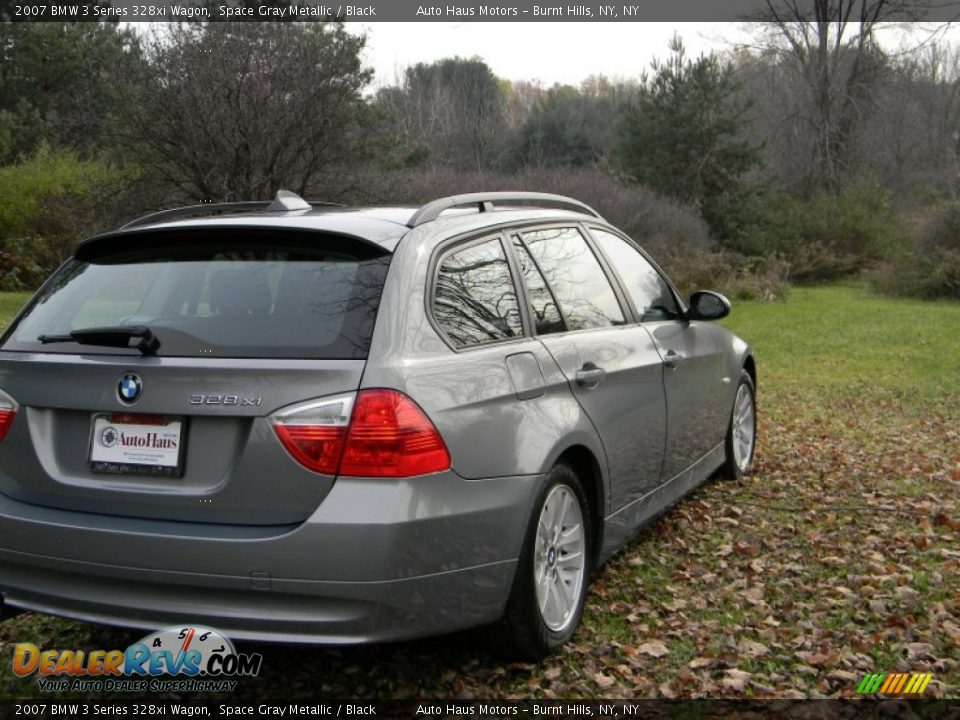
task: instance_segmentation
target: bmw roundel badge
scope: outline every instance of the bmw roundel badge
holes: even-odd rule
[[[138,399],[142,391],[142,383],[140,379],[136,374],[128,373],[121,378],[118,387],[118,395],[120,400],[127,404],[132,404]]]

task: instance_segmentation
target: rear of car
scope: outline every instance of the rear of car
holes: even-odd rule
[[[352,642],[423,635],[494,620],[500,615],[519,548],[519,533],[502,533],[501,523],[524,527],[532,481],[473,483],[455,474],[444,439],[417,403],[395,387],[364,386],[364,375],[393,255],[391,244],[347,234],[293,226],[205,222],[149,227],[89,240],[42,288],[3,336],[0,358],[0,592],[8,605],[96,621],[150,629],[185,620],[204,621],[237,638]],[[464,544],[463,538],[487,536],[489,541]]]

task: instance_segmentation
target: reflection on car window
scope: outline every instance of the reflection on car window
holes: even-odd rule
[[[524,279],[537,333],[546,334],[565,331],[566,327],[556,302],[541,273],[534,262],[527,249],[518,238],[514,237],[513,242],[520,268]]]
[[[610,232],[596,228],[591,228],[591,233],[621,277],[633,301],[642,321],[672,320],[678,316],[679,310],[673,293],[662,277],[646,258],[626,241]]]
[[[578,230],[574,228],[555,228],[523,233],[523,240],[536,260],[560,305],[569,330],[578,330],[624,324],[624,316],[614,293],[597,259]]]
[[[172,357],[289,358],[366,359],[390,255],[368,258],[364,247],[342,243],[337,252],[324,250],[320,237],[315,248],[285,247],[283,234],[262,236],[239,232],[224,237],[222,233],[198,234],[194,244],[183,241],[140,248],[136,254],[107,255],[86,261],[73,260],[54,277],[4,346],[6,350],[76,353],[75,343],[40,344],[39,336],[64,334],[94,327],[148,326],[162,342],[158,355]],[[117,348],[84,345],[84,354],[117,354]]]
[[[441,262],[437,278],[434,305],[435,319],[457,348],[506,339],[523,334],[518,301],[504,250],[497,238],[450,253]]]

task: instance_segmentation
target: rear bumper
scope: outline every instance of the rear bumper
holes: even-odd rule
[[[139,520],[51,509],[22,503],[0,495],[0,591],[7,605],[89,621],[150,630],[185,622],[210,625],[235,639],[339,644],[402,639],[442,633],[493,621],[502,614],[541,475],[467,481],[451,472],[401,481],[338,480],[321,506],[303,525],[278,527],[233,526]]]

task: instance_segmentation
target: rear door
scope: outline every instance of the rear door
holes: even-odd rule
[[[356,238],[236,229],[128,234],[122,244],[86,249],[83,257],[71,261],[38,293],[25,313],[4,336],[0,350],[0,388],[19,403],[19,409],[0,451],[0,492],[21,501],[60,508],[135,517],[240,524],[282,524],[303,521],[319,505],[334,480],[303,468],[283,448],[266,416],[280,408],[306,400],[358,389],[390,255]],[[161,344],[155,354],[70,341],[69,332],[96,327],[125,328],[148,327]]]
[[[609,472],[611,510],[617,510],[654,487],[660,476],[666,432],[665,404],[661,359],[648,333],[632,323],[629,314],[582,231],[571,225],[523,231],[512,242],[525,280],[526,292],[540,341],[548,349],[566,377],[573,393],[595,426],[606,453]]]
[[[654,265],[630,242],[604,228],[590,226],[590,233],[619,276],[641,325],[649,332],[664,364],[664,385],[667,403],[667,443],[661,478],[664,482],[689,467],[723,440],[729,411],[729,382],[726,360],[716,336],[717,328],[708,323],[683,320],[680,306],[672,289]]]

